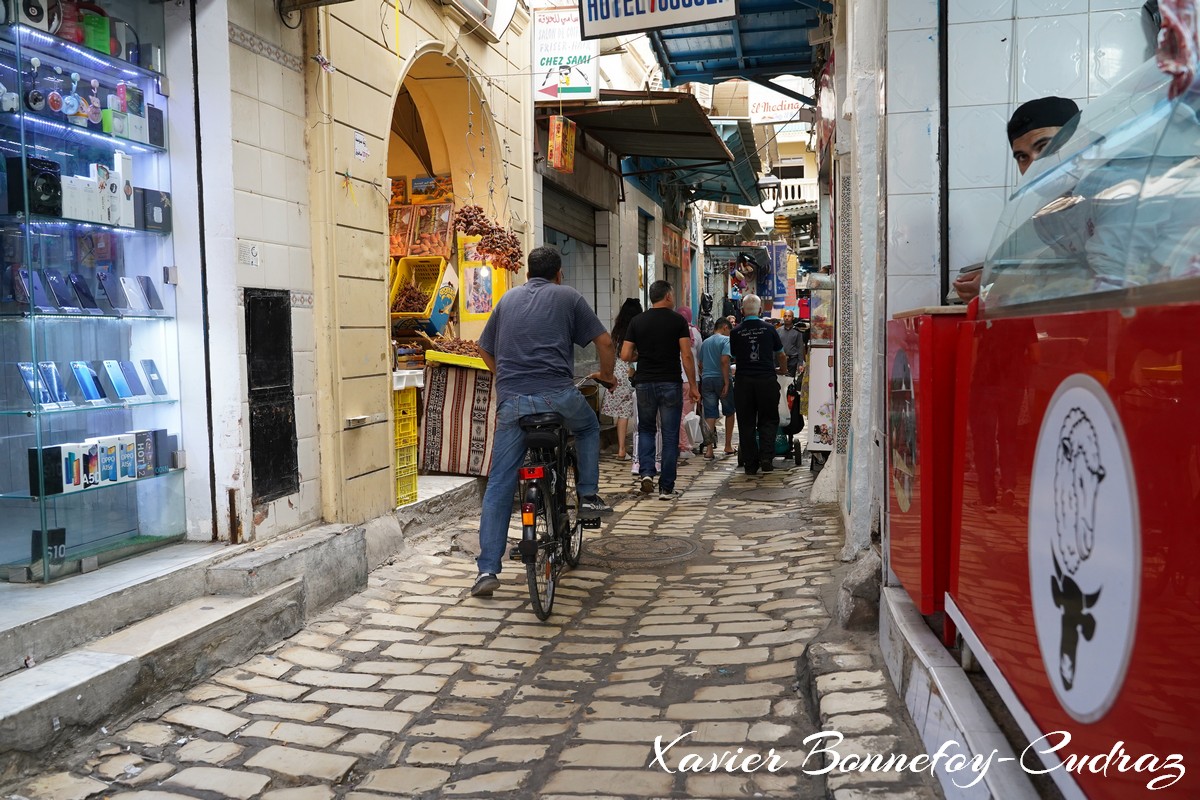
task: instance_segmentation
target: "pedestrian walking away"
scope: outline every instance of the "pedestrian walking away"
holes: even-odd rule
[[[688,323],[674,308],[674,292],[670,282],[660,280],[651,284],[648,294],[652,307],[634,319],[629,325],[620,356],[627,363],[636,361],[638,365],[633,381],[637,398],[639,483],[644,494],[653,493],[655,474],[655,435],[660,431],[662,436],[661,472],[658,476],[660,500],[672,500],[679,496],[675,489],[679,451],[679,432],[685,391],[689,393],[693,402],[700,400]],[[681,365],[688,384],[685,389],[681,377]]]
[[[524,433],[519,424],[521,416],[557,412],[574,435],[578,459],[578,490],[581,511],[610,514],[612,509],[599,497],[599,420],[574,383],[574,347],[595,344],[600,363],[599,381],[614,384],[615,349],[610,335],[585,300],[574,288],[562,285],[561,258],[556,249],[542,246],[528,255],[528,282],[507,292],[491,314],[478,344],[488,369],[496,375],[497,415],[492,458],[479,528],[480,552],[477,562],[479,574],[471,594],[488,597],[498,586],[518,475],[526,453]]]
[[[725,418],[726,442],[726,453],[732,452],[732,436],[735,408],[732,385],[730,344],[729,335],[732,325],[723,317],[716,322],[713,335],[703,342],[700,349],[701,393],[706,434],[704,444],[706,458],[713,458],[716,439],[716,427],[719,414]]]
[[[779,424],[779,405],[780,387],[776,376],[786,372],[786,359],[778,332],[758,317],[762,306],[760,297],[748,294],[742,300],[742,308],[745,315],[744,322],[733,330],[730,337],[730,349],[736,369],[735,403],[740,443],[740,463],[749,475],[773,470],[774,444]]]
[[[602,406],[602,413],[614,419],[617,433],[617,459],[624,460],[630,457],[627,452],[627,441],[629,421],[635,415],[635,399],[631,380],[632,366],[622,362],[615,367],[616,388],[606,392]],[[629,324],[632,319],[643,312],[641,302],[634,298],[626,298],[614,322],[611,334],[616,352],[620,351]]]

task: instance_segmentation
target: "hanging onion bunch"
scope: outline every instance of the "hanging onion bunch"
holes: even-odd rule
[[[469,236],[484,236],[491,232],[494,227],[493,223],[488,219],[482,207],[477,205],[470,205],[460,208],[455,214],[455,229]]]
[[[517,273],[521,268],[523,259],[523,252],[519,238],[511,229],[497,227],[490,233],[483,236],[478,246],[478,251],[487,255],[490,263],[495,267]]]
[[[485,256],[492,266],[516,273],[522,268],[523,258],[523,251],[519,237],[512,230],[499,225],[488,219],[482,207],[475,205],[469,205],[458,209],[455,218],[455,226],[457,230],[469,236],[480,236],[481,239],[476,248],[477,252]]]

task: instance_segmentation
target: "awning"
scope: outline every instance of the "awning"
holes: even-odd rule
[[[732,160],[723,162],[676,157],[639,160],[626,166],[622,173],[625,178],[643,174],[669,172],[675,173],[674,183],[683,184],[685,197],[690,201],[701,200],[752,206],[761,203],[757,185],[761,163],[754,142],[753,129],[748,120],[728,119],[711,119],[711,123],[733,155]]]
[[[561,112],[573,121],[591,138],[603,144],[620,156],[672,158],[718,163],[728,163],[734,159],[721,136],[710,122],[703,109],[691,94],[679,92],[661,92],[600,90],[598,103],[587,105],[564,105]]]
[[[598,103],[586,105],[564,105],[560,112],[575,122],[582,131],[620,156],[638,159],[623,171],[623,178],[652,173],[675,172],[674,182],[686,186],[684,194],[689,201],[701,199],[745,205],[757,205],[760,201],[757,185],[761,164],[755,145],[753,126],[746,119],[710,119],[694,96],[683,92],[663,91],[659,92],[600,90]]]
[[[689,82],[713,83],[735,77],[764,83],[783,75],[809,75],[813,72],[815,53],[808,41],[807,30],[819,27],[818,13],[833,14],[833,5],[825,0],[739,0],[738,19],[653,31],[648,34],[657,59],[664,72],[664,85],[674,86]],[[771,88],[793,97],[800,96],[771,83]]]

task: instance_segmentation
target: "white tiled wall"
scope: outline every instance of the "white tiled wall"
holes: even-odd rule
[[[1008,116],[1023,102],[1047,95],[1067,96],[1083,106],[1152,55],[1152,35],[1141,11],[1142,0],[951,0],[949,8],[949,92],[950,270],[983,260],[1008,195],[1017,185],[1019,175],[1009,149],[1005,129]]]
[[[939,187],[938,142],[940,123],[939,86],[931,77],[938,74],[937,0],[907,0],[888,4],[887,137],[887,309],[889,317],[893,312],[937,304],[940,243],[937,194]]]
[[[237,287],[284,289],[293,293],[292,328],[300,493],[270,503],[266,514],[255,513],[255,536],[261,539],[320,519],[319,456],[316,415],[315,336],[312,302],[313,281],[308,194],[308,164],[305,146],[305,119],[304,52],[299,32],[284,28],[272,8],[245,0],[231,0],[229,7],[232,122],[235,237],[261,243],[262,263],[257,267],[237,264]],[[248,424],[243,426],[244,465],[250,467]],[[245,330],[239,337],[245,387]],[[243,402],[243,419],[248,423],[248,406]],[[250,496],[250,476],[246,476],[246,496]],[[239,323],[243,328],[242,311],[239,307]]]

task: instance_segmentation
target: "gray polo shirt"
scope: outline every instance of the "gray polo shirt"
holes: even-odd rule
[[[803,336],[798,327],[793,326],[790,330],[784,326],[777,330],[782,342],[785,355],[789,361],[802,359],[803,351]]]
[[[585,346],[607,330],[580,293],[568,286],[556,284],[541,278],[536,278],[505,293],[491,314],[478,344],[495,359],[497,372],[496,382],[498,403],[516,396],[553,392],[569,388],[574,384],[574,345]]]

